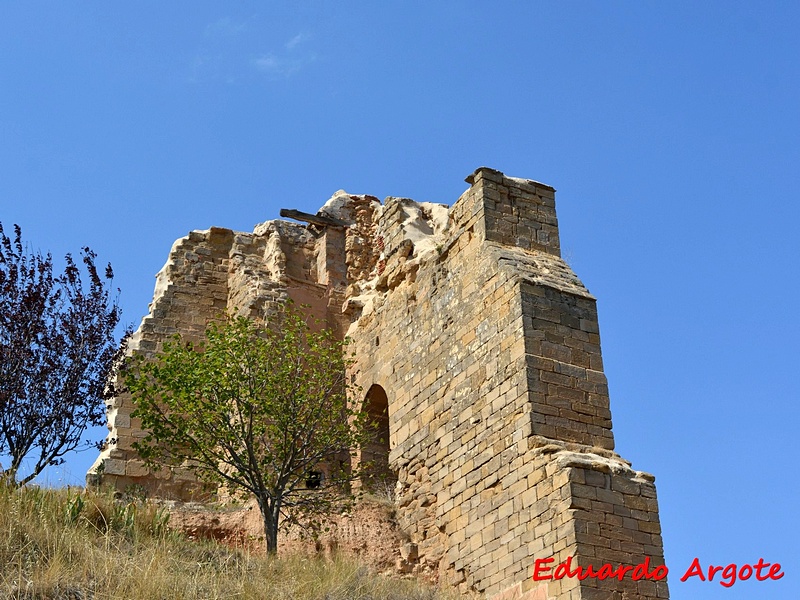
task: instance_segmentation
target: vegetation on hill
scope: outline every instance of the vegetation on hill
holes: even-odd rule
[[[72,489],[13,488],[0,485],[0,598],[19,600],[86,600],[90,599],[163,600],[183,599],[360,600],[442,600],[448,596],[413,581],[391,579],[370,573],[364,567],[345,559],[326,560],[299,556],[278,558],[255,555],[208,541],[192,541],[168,528],[169,514],[163,507],[135,500],[114,500],[111,496]]]

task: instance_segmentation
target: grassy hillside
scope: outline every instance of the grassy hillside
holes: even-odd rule
[[[300,557],[269,559],[208,542],[190,541],[168,529],[168,512],[153,505],[135,501],[119,502],[110,497],[80,490],[53,490],[36,488],[13,490],[0,486],[0,598],[34,600],[124,599],[129,600],[217,599],[334,600],[443,600],[446,596],[412,581],[399,581],[370,574],[365,568],[345,559],[327,561]]]

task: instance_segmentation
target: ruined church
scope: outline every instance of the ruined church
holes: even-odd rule
[[[178,239],[157,279],[153,301],[130,345],[131,352],[154,353],[174,332],[201,339],[208,323],[231,308],[257,319],[286,299],[305,306],[342,336],[350,336],[357,357],[349,377],[364,391],[361,401],[388,440],[361,450],[384,464],[395,480],[397,521],[411,542],[403,557],[415,571],[436,571],[440,582],[501,600],[645,600],[669,598],[666,580],[649,577],[551,577],[533,578],[537,558],[552,567],[569,559],[572,565],[664,565],[654,478],[615,453],[607,383],[603,368],[595,299],[561,257],[553,187],[483,167],[466,177],[468,188],[452,206],[389,197],[382,203],[375,197],[338,192],[314,215],[286,209],[280,215],[293,220],[267,220],[249,234],[216,227]],[[109,406],[109,440],[88,476],[121,489],[136,485],[158,496],[189,498],[197,483],[182,469],[149,473],[131,446],[143,434],[127,395],[121,394]]]

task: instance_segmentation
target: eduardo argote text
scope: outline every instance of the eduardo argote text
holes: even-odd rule
[[[554,557],[536,559],[532,577],[534,581],[558,580],[568,578],[605,580],[615,578],[621,581],[627,577],[634,581],[643,580],[661,581],[667,577],[669,570],[666,565],[656,565],[651,568],[649,556],[637,565],[614,565],[606,563],[596,567],[592,565],[581,567],[573,564],[573,557],[569,556],[565,561],[552,565],[555,561]],[[700,581],[718,581],[722,586],[730,587],[740,580],[747,580],[753,577],[758,581],[777,580],[784,576],[780,563],[770,563],[761,558],[755,563],[740,566],[734,563],[723,566],[710,565],[705,569],[699,558],[695,558],[680,580],[684,582],[696,576]]]

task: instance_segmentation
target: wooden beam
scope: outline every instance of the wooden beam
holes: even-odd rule
[[[331,227],[346,228],[350,224],[335,218],[307,213],[292,209],[281,209],[279,213],[281,217],[286,217],[324,227]]]

